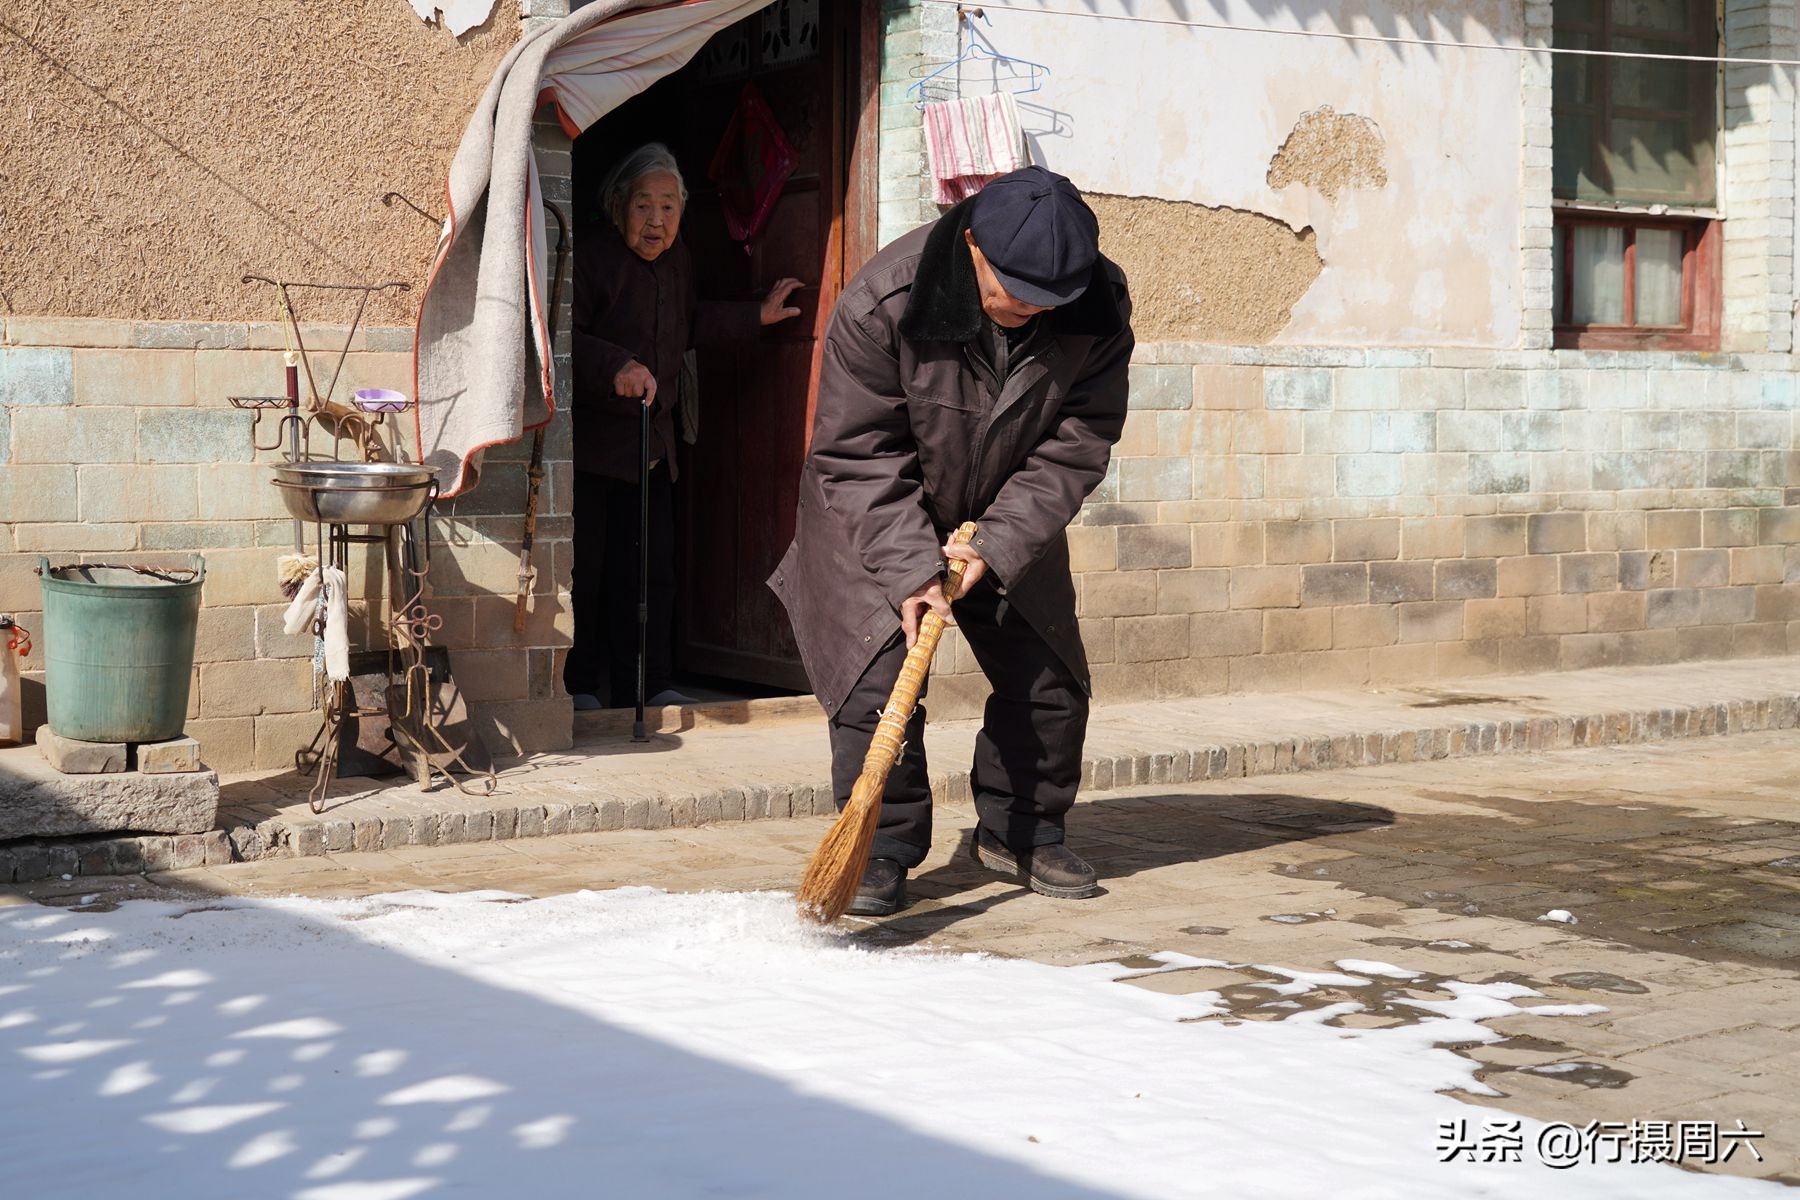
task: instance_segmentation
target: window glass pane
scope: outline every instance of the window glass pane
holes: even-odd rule
[[[1639,229],[1636,234],[1636,250],[1634,280],[1634,322],[1638,325],[1677,325],[1681,323],[1682,265],[1685,238],[1680,230]]]
[[[1608,193],[1597,165],[1593,144],[1593,126],[1591,122],[1569,120],[1560,114],[1556,119],[1553,152],[1553,195],[1559,199],[1605,199]]]
[[[1688,0],[1611,0],[1610,15],[1615,26],[1674,33],[1684,32],[1688,27],[1689,10],[1693,7]]]
[[[1708,206],[1716,202],[1715,147],[1719,126],[1717,69],[1713,63],[1675,63],[1638,59],[1594,59],[1557,55],[1553,65],[1553,192],[1556,198]],[[1717,55],[1719,49],[1715,0],[1555,0],[1554,46],[1665,54]]]
[[[1589,103],[1594,100],[1591,90],[1592,73],[1590,69],[1596,60],[1588,56],[1563,54],[1552,56],[1553,105],[1558,108],[1573,104]],[[1554,32],[1553,42],[1554,46],[1578,49],[1589,48],[1593,40],[1590,34],[1559,29]]]
[[[1584,56],[1559,55],[1553,57],[1553,196],[1563,199],[1603,199],[1608,194],[1596,152],[1596,129],[1601,113],[1594,92],[1598,61]],[[1571,32],[1559,26],[1554,31],[1554,45],[1575,48],[1588,48],[1594,40],[1587,32]],[[1564,4],[1557,4],[1558,21],[1562,20]]]
[[[1573,258],[1571,269],[1571,322],[1580,325],[1594,324],[1617,325],[1624,321],[1624,262],[1624,230],[1620,227],[1581,224],[1571,227]]]
[[[1603,159],[1611,180],[1611,195],[1628,200],[1692,204],[1711,203],[1715,193],[1711,141],[1693,139],[1686,123],[1679,119],[1618,118],[1611,122]]]
[[[1616,106],[1642,109],[1687,111],[1689,86],[1693,79],[1692,64],[1673,63],[1648,60],[1621,59],[1612,61],[1610,65],[1612,103]]]

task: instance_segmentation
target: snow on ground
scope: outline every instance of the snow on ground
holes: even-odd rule
[[[0,908],[0,1150],[7,1194],[20,1196],[395,1200],[417,1197],[908,1197],[1225,1198],[1614,1197],[1633,1200],[1760,1195],[1777,1187],[1651,1165],[1541,1166],[1529,1152],[1538,1122],[1524,1121],[1524,1162],[1438,1162],[1439,1124],[1504,1117],[1439,1093],[1472,1083],[1472,1065],[1435,1043],[1496,1036],[1472,1021],[1517,1010],[1518,985],[1462,984],[1412,1026],[1355,1032],[1322,1024],[1341,1004],[1277,1022],[1183,1022],[1217,1009],[1217,995],[1170,996],[1116,983],[1124,967],[1063,968],[981,957],[866,949],[797,921],[784,895],[683,895],[628,889],[528,901],[491,892],[449,896],[418,892],[352,901],[131,902],[108,914],[28,907]],[[1270,968],[1300,991],[1347,977]],[[1344,961],[1367,975],[1404,972],[1387,964]],[[1160,971],[1204,962],[1166,954]]]

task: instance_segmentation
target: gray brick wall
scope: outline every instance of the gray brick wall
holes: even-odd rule
[[[1553,345],[1554,289],[1553,237],[1552,54],[1521,54],[1521,103],[1522,107],[1521,190],[1522,349],[1545,350]],[[1524,0],[1524,43],[1529,46],[1548,46],[1552,42],[1553,4],[1550,0]]]
[[[204,552],[208,568],[188,731],[201,741],[209,765],[226,770],[285,766],[318,725],[312,709],[311,640],[283,635],[275,562],[291,548],[292,528],[267,469],[275,453],[252,453],[252,414],[227,407],[229,396],[278,394],[282,388],[281,331],[275,324],[207,324],[8,318],[0,328],[0,611],[18,613],[26,627],[41,631],[36,563],[41,553],[57,563],[123,558],[135,563],[185,565],[190,551]],[[566,414],[551,429],[537,547],[536,611],[523,635],[513,635],[511,616],[525,488],[526,443],[495,449],[476,491],[441,507],[433,523],[432,609],[445,623],[438,641],[456,651],[456,674],[489,740],[498,747],[557,748],[569,743],[569,705],[555,677],[568,635],[568,431]],[[336,395],[364,386],[412,392],[411,328],[371,328],[356,333]],[[364,600],[353,606],[357,644],[382,644],[367,619],[374,559],[353,554],[352,586]],[[313,327],[304,334],[322,378],[328,377],[346,329]],[[42,639],[25,668],[40,720]],[[382,435],[390,448],[410,434],[407,424],[390,422]],[[558,318],[566,354],[567,303]],[[266,418],[258,436],[271,441],[274,425]],[[322,434],[312,449],[329,452]],[[559,386],[567,393],[566,357]]]
[[[1727,347],[1784,351],[1791,349],[1794,296],[1793,251],[1795,169],[1795,97],[1793,68],[1746,65],[1728,67],[1724,74],[1725,107],[1721,143],[1724,165],[1724,328]],[[1794,59],[1798,48],[1795,5],[1768,0],[1724,0],[1724,42],[1727,56]]]
[[[1800,652],[1800,432],[1790,356],[1634,354],[1566,351],[1397,351],[1151,344],[1138,348],[1130,415],[1107,477],[1069,532],[1083,628],[1102,701],[1214,692],[1422,682],[1433,678]],[[934,712],[973,714],[986,694],[969,654],[955,651],[933,679]]]
[[[953,6],[917,3],[913,0],[882,0],[880,12],[883,29],[879,96],[880,126],[878,141],[878,242],[883,245],[938,216],[941,210],[931,201],[931,189],[920,114],[906,92],[930,66],[953,60],[959,52],[957,15]]]

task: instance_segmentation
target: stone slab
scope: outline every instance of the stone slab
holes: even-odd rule
[[[167,741],[139,744],[137,751],[138,770],[145,774],[191,773],[201,770],[200,744],[195,738],[185,736]]]
[[[217,774],[211,771],[158,775],[129,772],[67,776],[53,768],[34,747],[0,748],[0,840],[114,832],[200,834],[214,829],[220,792]]]
[[[45,725],[36,730],[36,744],[45,761],[59,773],[75,775],[87,775],[123,772],[127,770],[128,752],[126,743],[103,743],[83,741],[64,737]]]

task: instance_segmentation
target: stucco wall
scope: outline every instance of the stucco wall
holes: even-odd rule
[[[444,173],[474,102],[520,29],[517,0],[500,2],[487,23],[459,39],[421,21],[405,0],[342,0],[304,4],[219,0],[204,5],[128,0],[96,4],[44,4],[5,0],[0,7],[0,203],[0,315],[227,321],[272,320],[268,291],[239,284],[249,271],[295,279],[423,279],[438,227],[401,204],[383,206],[380,196],[394,190],[441,218]],[[368,315],[377,323],[408,323],[414,310],[406,300],[382,299]],[[343,304],[315,305],[305,316],[328,322],[348,318]]]
[[[1050,67],[1041,90],[1018,97],[1035,158],[1095,192],[1179,201],[1264,215],[1297,232],[1311,229],[1323,267],[1272,341],[1294,344],[1516,348],[1520,337],[1520,64],[1516,55],[1475,50],[1442,50],[991,10],[978,33],[1000,51]],[[1466,4],[1388,3],[1255,5],[1235,0],[1199,4],[1145,0],[1124,7],[1134,16],[1516,43],[1524,30],[1521,4]],[[1372,151],[1355,171],[1307,159],[1306,125],[1325,105],[1361,127]],[[1263,252],[1246,245],[1243,264],[1220,263],[1216,272],[1181,281],[1196,291],[1242,289],[1240,266],[1253,268]],[[993,89],[997,68],[981,63],[963,68],[965,95]],[[1271,177],[1271,163],[1286,144],[1291,158]],[[1188,338],[1215,338],[1199,319]]]
[[[1119,0],[1083,16],[993,11],[975,32],[998,50],[1051,67],[1041,90],[1018,97],[1037,158],[1093,194],[1109,253],[1128,265],[1139,310],[1130,415],[1109,475],[1069,530],[1083,628],[1101,701],[1247,690],[1417,683],[1442,678],[1800,651],[1800,436],[1790,354],[1794,132],[1791,71],[1733,67],[1727,92],[1726,197],[1725,354],[1551,351],[1551,78],[1548,54],[1387,46],[1097,18],[1102,14],[1529,45],[1547,45],[1552,6],[1545,0],[1458,4]],[[948,9],[894,1],[883,77],[882,238],[936,214],[920,200],[924,164],[907,85],[969,44]],[[1733,2],[1725,36],[1732,53],[1786,55],[1795,37],[1795,3]],[[933,674],[934,713],[975,714],[988,689],[966,647],[952,635]],[[993,67],[963,69],[961,95],[995,90]],[[933,99],[959,94],[953,74],[930,86]]]

